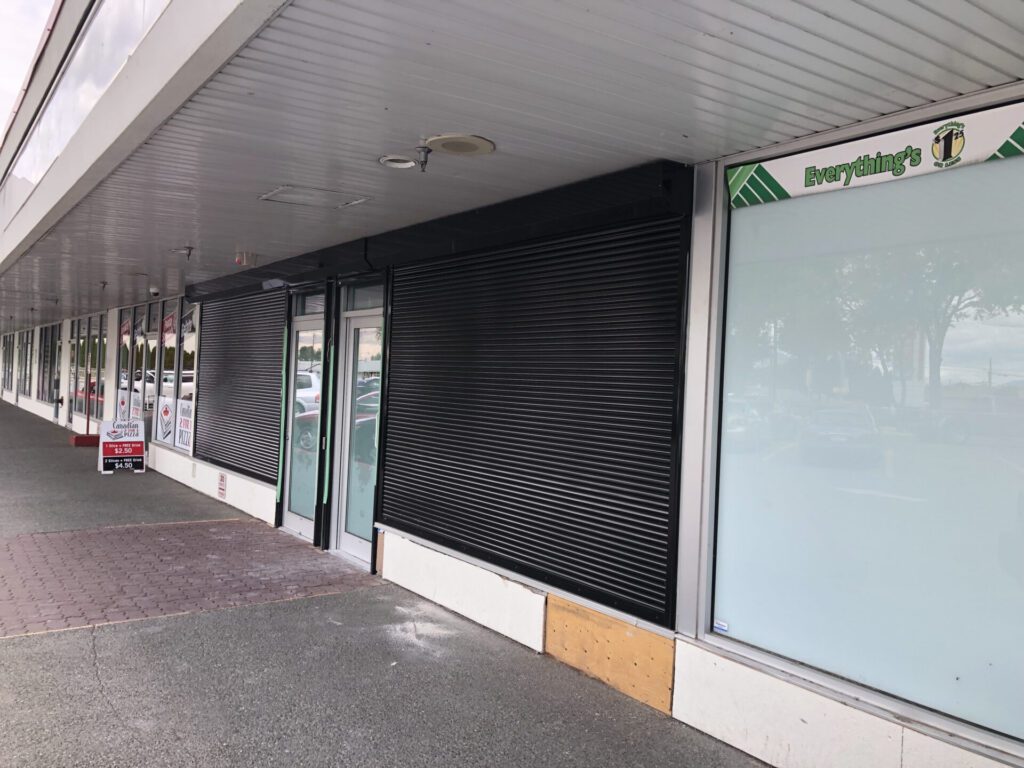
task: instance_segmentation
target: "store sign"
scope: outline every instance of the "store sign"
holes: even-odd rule
[[[177,400],[177,406],[176,427],[174,443],[176,447],[186,451],[191,451],[194,431],[194,409],[193,402],[189,400]]]
[[[914,177],[954,167],[1001,159],[1024,154],[1024,104],[1014,104],[893,132],[764,162],[732,167],[726,170],[731,208],[739,208],[812,194]]]
[[[175,401],[171,398],[161,396],[158,399],[155,423],[155,427],[156,439],[161,442],[172,444],[174,443],[176,417],[175,412]]]
[[[140,419],[101,421],[98,468],[101,473],[108,474],[121,470],[126,470],[138,473],[145,471],[145,423]]]

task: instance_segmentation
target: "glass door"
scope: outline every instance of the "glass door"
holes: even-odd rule
[[[345,319],[347,358],[343,386],[344,418],[342,434],[341,471],[339,494],[337,547],[369,562],[376,486],[382,375],[383,321],[381,314],[364,315]]]
[[[309,539],[313,539],[315,514],[317,503],[317,470],[320,442],[320,421],[321,379],[323,368],[323,345],[324,327],[322,318],[293,320],[290,350],[291,357],[289,382],[288,425],[286,436],[286,471],[284,491],[284,527]]]

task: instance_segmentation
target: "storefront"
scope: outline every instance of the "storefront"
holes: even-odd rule
[[[726,698],[741,695],[722,655],[791,682],[772,684],[783,698],[793,682],[827,696],[808,696],[805,713],[827,717],[834,699],[975,743],[1014,755],[1024,734],[1021,597],[1024,532],[1020,506],[1024,457],[1019,420],[1024,414],[1024,263],[1018,254],[1022,231],[1014,194],[1024,165],[1024,104],[936,117],[925,122],[887,121],[894,130],[780,157],[763,152],[698,168],[689,363],[709,370],[708,390],[688,393],[686,430],[682,561],[700,565],[681,575],[679,633],[697,644],[679,643],[675,716],[773,761],[779,760],[766,743],[752,746],[765,733],[775,745],[807,739],[779,726],[772,704],[750,693],[743,715],[748,730],[741,735],[727,722],[742,715]],[[883,749],[881,724],[866,744]]]
[[[114,310],[0,338],[0,382],[5,395],[51,411],[63,395],[67,422],[79,430],[116,411],[103,395],[116,385],[119,409],[149,422],[152,467],[330,551],[356,557],[391,579],[541,651],[606,658],[609,683],[771,763],[848,765],[897,765],[914,743],[927,755],[953,744],[1000,759],[1023,756],[1021,624],[1024,442],[1024,289],[1015,183],[1024,163],[1024,105],[973,111],[930,110],[843,134],[836,141],[802,140],[793,153],[764,151],[690,167],[657,163],[318,251],[185,288],[187,296]]]
[[[674,600],[682,325],[690,176],[680,166],[657,164],[284,262],[249,274],[248,292],[238,279],[195,286],[189,295],[202,306],[196,410],[196,459],[233,474],[228,480],[275,492],[275,523],[317,544],[370,562],[378,526],[415,535],[662,623],[671,623]]]

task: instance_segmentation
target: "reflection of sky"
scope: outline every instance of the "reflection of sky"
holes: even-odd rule
[[[942,381],[947,384],[956,383],[979,384],[987,382],[990,363],[992,371],[992,383],[996,386],[1024,380],[1024,315],[1014,314],[991,317],[984,319],[964,319],[956,323],[947,334],[943,352]]]
[[[52,3],[47,0],[3,0],[0,4],[0,124],[5,125],[14,106],[17,95],[23,84]]]
[[[21,204],[55,159],[64,149],[77,129],[105,91],[153,22],[170,0],[103,0],[81,38],[51,98],[12,170],[12,176],[30,183],[20,186],[16,197],[6,196],[4,203],[9,215]]]

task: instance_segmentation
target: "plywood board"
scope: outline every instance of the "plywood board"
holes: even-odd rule
[[[562,598],[548,594],[544,650],[561,661],[666,714],[671,714],[674,655],[673,643],[670,639]]]

